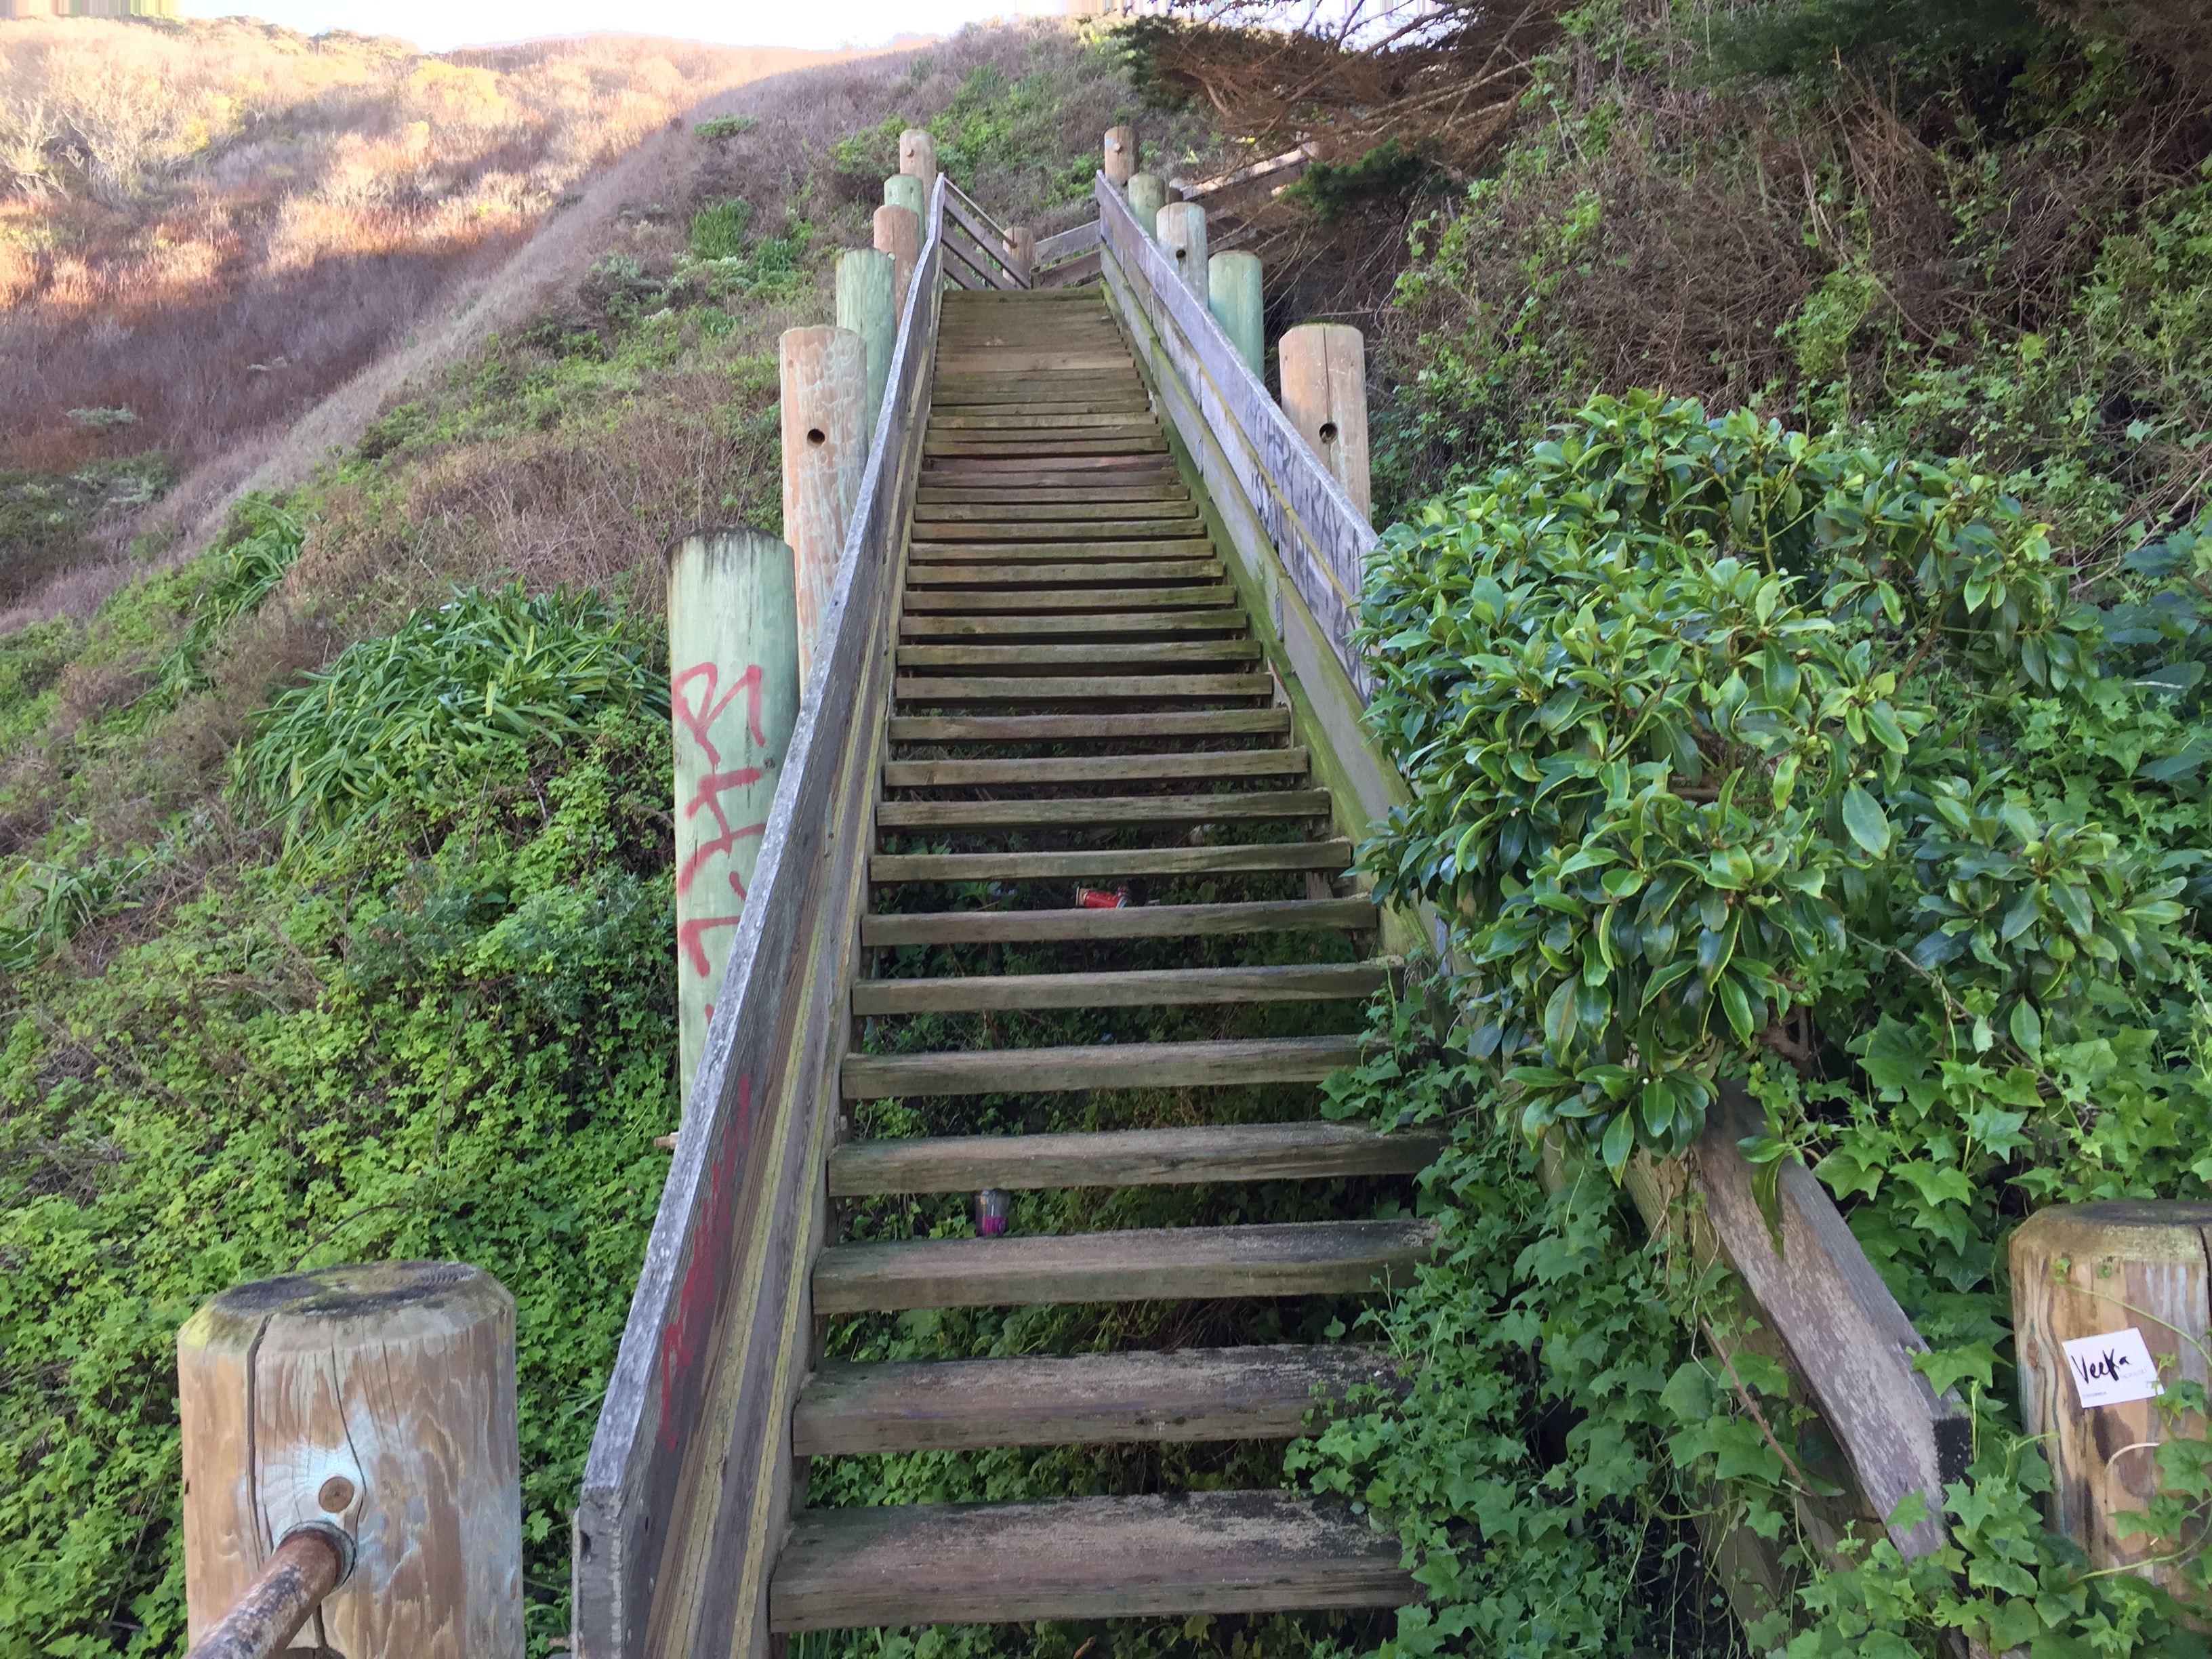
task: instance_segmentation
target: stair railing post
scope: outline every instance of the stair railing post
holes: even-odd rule
[[[493,1277],[465,1264],[412,1261],[327,1268],[236,1286],[204,1305],[178,1333],[177,1349],[188,1629],[201,1659],[255,1659],[280,1651],[303,1626],[348,1659],[521,1659],[524,1644],[514,1302]]]
[[[926,211],[927,194],[920,179],[911,174],[899,173],[886,178],[884,184],[884,205],[903,208],[915,214],[918,222]]]
[[[864,431],[872,438],[886,384],[896,331],[896,260],[890,253],[872,249],[854,249],[841,253],[836,272],[835,315],[837,326],[859,335],[866,349],[866,387],[863,412]]]
[[[1127,181],[1126,194],[1132,216],[1148,237],[1158,238],[1157,213],[1166,203],[1165,184],[1158,175],[1140,172],[1133,174]]]
[[[873,218],[873,245],[877,250],[891,257],[894,264],[893,326],[895,334],[897,319],[904,316],[907,297],[921,252],[920,214],[906,206],[888,204],[876,210]]]
[[[791,546],[759,531],[736,528],[696,532],[669,549],[667,590],[674,794],[680,1101],[688,1104],[794,728],[800,702],[795,562]]]
[[[2021,1420],[2027,1433],[2041,1437],[2053,1479],[2046,1501],[2051,1527],[2085,1551],[2092,1571],[2134,1570],[2191,1604],[2196,1595],[2177,1563],[2153,1564],[2174,1544],[2143,1531],[2124,1536],[2116,1520],[2141,1513],[2160,1486],[2156,1452],[2163,1441],[2203,1437],[2207,1425],[2192,1413],[2169,1423],[2154,1396],[2161,1375],[2206,1383],[2208,1331],[2212,1331],[2212,1273],[2208,1273],[2203,1230],[2212,1223],[2212,1204],[2185,1201],[2132,1201],[2052,1206],[2033,1213],[2011,1237],[2009,1250]]]
[[[1299,325],[1279,337],[1278,356],[1282,410],[1365,518],[1370,513],[1370,477],[1363,336],[1348,325],[1316,324]]]
[[[779,342],[784,531],[795,558],[799,673],[802,689],[806,685],[865,469],[869,434],[864,418],[868,382],[866,347],[857,332],[833,326],[787,330]]]
[[[1139,147],[1137,133],[1133,126],[1123,125],[1107,129],[1103,136],[1102,170],[1109,183],[1125,191],[1129,180],[1137,169]]]
[[[900,173],[915,178],[920,183],[925,202],[933,189],[939,171],[933,137],[926,130],[910,129],[902,133],[899,143]]]
[[[1157,240],[1161,249],[1176,266],[1180,278],[1203,306],[1210,301],[1205,210],[1195,203],[1176,202],[1161,206],[1157,216]]]
[[[1241,250],[1212,254],[1208,262],[1208,298],[1212,313],[1255,376],[1261,375],[1264,361],[1263,295],[1261,263],[1255,255]]]
[[[1002,243],[1002,250],[1009,268],[1025,287],[1032,279],[1035,258],[1036,238],[1034,231],[1027,226],[1013,226],[1006,228]]]

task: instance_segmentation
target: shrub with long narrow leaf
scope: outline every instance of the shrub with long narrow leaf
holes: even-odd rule
[[[350,646],[330,668],[276,698],[240,754],[235,781],[242,793],[285,821],[289,836],[312,836],[359,822],[398,795],[484,763],[490,748],[564,740],[583,731],[605,709],[645,708],[666,717],[667,679],[631,626],[599,597],[560,591],[532,597],[517,585],[501,590],[457,589],[447,605],[416,611],[392,635]]]

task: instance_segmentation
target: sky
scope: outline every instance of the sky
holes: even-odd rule
[[[894,34],[948,33],[967,22],[1014,14],[1059,14],[1061,0],[252,0],[229,6],[215,0],[185,0],[188,14],[207,17],[235,10],[309,33],[336,28],[397,36],[429,50],[602,31],[642,33],[722,44],[823,48],[886,44]]]

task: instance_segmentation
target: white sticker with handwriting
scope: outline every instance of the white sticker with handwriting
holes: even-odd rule
[[[2067,1340],[2063,1345],[2082,1408],[2087,1409],[2148,1400],[2162,1394],[2155,1365],[2140,1329],[2130,1329]]]

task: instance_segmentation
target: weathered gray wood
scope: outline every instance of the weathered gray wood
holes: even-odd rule
[[[1386,1351],[1347,1345],[1264,1346],[822,1366],[807,1382],[795,1409],[793,1446],[799,1456],[1012,1446],[1292,1438],[1316,1432],[1349,1390],[1364,1384],[1394,1389],[1401,1384],[1397,1363]]]
[[[1939,1399],[1911,1359],[1927,1348],[1877,1273],[1824,1188],[1797,1159],[1785,1161],[1780,1178],[1782,1249],[1779,1255],[1753,1192],[1753,1170],[1737,1148],[1738,1139],[1756,1132],[1761,1119],[1740,1087],[1727,1085],[1694,1154],[1711,1225],[1751,1293],[1785,1342],[1878,1515],[1887,1517],[1910,1492],[1924,1495],[1927,1516],[1911,1528],[1889,1528],[1899,1550],[1916,1557],[1942,1547],[1943,1486],[1962,1476],[1971,1455],[1971,1419],[1949,1395]]]
[[[967,546],[1012,544],[1062,556],[1091,550],[1094,544],[1135,549],[1137,556],[1152,556],[1163,540],[1178,550],[1206,546],[1202,522],[1195,512],[1186,509],[1182,514],[1142,517],[1082,516],[1002,521],[924,522],[915,526],[914,537],[916,556],[946,556],[948,552]]]
[[[1096,247],[1100,240],[1099,223],[1094,219],[1069,229],[1040,240],[1036,246],[1036,258],[1040,270],[1055,262],[1070,258]]]
[[[1359,1037],[1236,1037],[1220,1042],[1134,1042],[1064,1048],[962,1048],[917,1055],[846,1055],[842,1074],[845,1099],[905,1099],[920,1095],[1033,1095],[1081,1088],[1243,1088],[1249,1084],[1316,1084],[1341,1066],[1356,1066],[1361,1055]]]
[[[965,716],[892,716],[889,731],[892,742],[1058,742],[1091,738],[1125,740],[1145,736],[1182,737],[1288,732],[1291,724],[1289,709],[1274,708],[1262,709]]]
[[[1156,432],[1105,433],[1096,435],[997,436],[951,431],[931,433],[925,440],[924,453],[928,457],[1046,458],[1164,454],[1168,451],[1166,439]]]
[[[901,678],[895,691],[900,702],[935,705],[1014,701],[1040,702],[1127,699],[1151,700],[1265,696],[1273,690],[1273,681],[1267,674],[1158,674],[1097,678],[1065,674],[1046,680],[1038,677]]]
[[[1186,582],[1218,581],[1224,573],[1218,559],[1103,561],[1089,565],[1065,562],[1025,565],[1012,562],[1004,565],[945,564],[916,561],[909,567],[909,584],[934,586],[1059,586],[1136,582]]]
[[[789,1505],[788,1409],[805,1365],[811,1259],[823,1224],[818,1184],[835,1102],[823,1083],[848,1036],[849,939],[862,896],[867,836],[847,833],[873,795],[882,725],[855,712],[879,708],[887,689],[891,578],[927,410],[931,340],[943,291],[941,247],[933,223],[909,294],[884,406],[822,631],[822,641],[690,1099],[586,1465],[573,1528],[572,1653],[579,1659],[717,1659],[766,1651],[767,1577]]]
[[[978,526],[946,526],[948,539],[933,541],[916,538],[910,546],[910,562],[916,567],[942,564],[979,564],[990,562],[1065,563],[1085,560],[1120,561],[1211,557],[1214,550],[1204,538],[1175,538],[1167,526],[1157,539],[1083,539],[1074,533],[1079,526],[1010,526],[1008,538],[994,541],[968,538],[963,533]],[[1067,537],[1058,540],[1034,539],[1041,534]],[[957,532],[962,539],[948,538]]]
[[[1391,969],[1387,962],[1025,975],[979,975],[943,979],[872,979],[854,981],[852,1008],[858,1017],[931,1012],[1177,1006],[1253,1002],[1363,1000],[1389,982]]]
[[[1316,929],[1369,931],[1375,927],[1375,907],[1365,898],[1131,907],[1109,910],[1083,909],[951,912],[871,915],[861,920],[861,943],[872,946],[959,943],[1039,942],[1073,939],[1094,939],[1189,937]]]
[[[1311,870],[1334,875],[1350,868],[1352,844],[1345,839],[1317,842],[1220,847],[1105,849],[1073,853],[995,853],[941,854],[878,854],[871,860],[871,879],[878,883],[935,881],[1103,879],[1127,876],[1244,873]]]
[[[1185,1496],[1081,1498],[1034,1504],[919,1505],[897,1508],[806,1511],[799,1518],[770,1592],[775,1629],[791,1632],[881,1624],[957,1624],[1404,1605],[1419,1599],[1419,1589],[1401,1567],[1398,1540],[1341,1509],[1281,1492],[1212,1492]]]
[[[1199,518],[1187,497],[1164,488],[1129,494],[1151,495],[1153,499],[1036,501],[1030,491],[995,501],[951,501],[917,502],[914,514],[915,526],[969,523],[1003,525],[1036,522],[1088,521],[1103,520],[1189,520],[1195,526]]]
[[[1145,589],[1042,589],[997,592],[909,590],[905,607],[909,614],[1060,611],[1067,613],[1116,611],[1141,606],[1163,611],[1213,610],[1237,603],[1237,590],[1218,585]]]
[[[1091,826],[1145,823],[1237,823],[1324,817],[1332,805],[1325,790],[1287,789],[1169,796],[1063,797],[970,801],[886,800],[878,806],[878,822],[884,829],[921,828],[961,830]]]
[[[936,1239],[830,1246],[819,1257],[813,1280],[815,1309],[826,1314],[975,1306],[1126,1302],[1170,1299],[1354,1294],[1411,1282],[1412,1270],[1434,1249],[1435,1228],[1425,1221],[1333,1221],[1329,1222],[1115,1231],[1010,1239]]]
[[[1030,666],[1049,671],[1084,665],[1158,666],[1195,663],[1253,662],[1262,655],[1256,641],[1233,640],[1152,641],[1129,643],[1046,641],[1029,644],[901,645],[896,651],[896,664],[900,668],[999,667]]]
[[[1364,518],[1370,509],[1370,494],[1364,340],[1358,329],[1344,324],[1310,323],[1289,330],[1279,342],[1278,359],[1283,412]]]
[[[1054,637],[1196,634],[1243,630],[1249,624],[1242,610],[1163,611],[1042,614],[960,616],[927,613],[902,617],[901,636],[909,639]]]
[[[1041,757],[1006,759],[886,762],[882,776],[887,789],[966,785],[1029,786],[1075,782],[1109,782],[1175,778],[1303,776],[1307,769],[1308,752],[1299,748],[1198,751],[1133,756]]]
[[[1071,1133],[975,1136],[920,1139],[847,1141],[832,1152],[828,1171],[832,1197],[1010,1189],[1238,1182],[1416,1173],[1433,1161],[1442,1142],[1435,1135],[1380,1135],[1364,1127],[1321,1122],[1296,1122]]]
[[[524,1650],[520,1466],[517,1424],[515,1303],[488,1273],[459,1263],[398,1261],[321,1269],[236,1286],[215,1297],[177,1335],[178,1395],[183,1435],[185,1579],[190,1630],[196,1643],[223,1620],[291,1531],[320,1523],[356,1540],[353,1573],[320,1602],[328,1635],[362,1659],[520,1659]]]
[[[1056,264],[1039,273],[1036,279],[1037,286],[1042,289],[1065,288],[1090,282],[1100,276],[1101,253],[1099,248],[1093,248],[1072,258]]]
[[[1029,433],[1079,435],[1158,431],[1158,421],[1147,412],[1090,411],[1048,413],[1019,408],[1004,413],[960,415],[938,413],[932,417],[931,430],[941,434],[963,433],[994,435],[1019,434]]]

